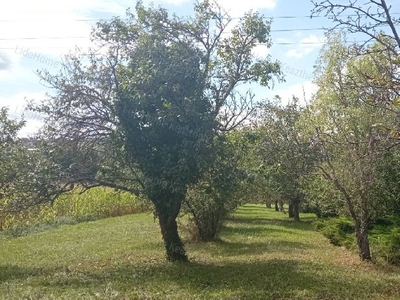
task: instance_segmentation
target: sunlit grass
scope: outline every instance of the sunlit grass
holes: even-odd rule
[[[84,192],[83,194],[79,188],[62,195],[55,201],[53,205],[47,203],[16,214],[0,215],[0,231],[6,231],[3,233],[15,236],[21,236],[34,232],[41,231],[64,224],[69,224],[109,217],[119,216],[137,213],[151,210],[151,202],[142,200],[129,193],[116,191],[112,189],[108,188],[97,187]]]
[[[361,263],[356,255],[343,248],[330,245],[327,239],[314,230],[310,222],[312,215],[301,215],[305,222],[297,224],[291,222],[286,215],[258,205],[246,205],[238,210],[227,223],[219,241],[209,243],[185,242],[191,262],[187,264],[173,264],[165,261],[163,245],[158,225],[150,213],[111,218],[74,225],[62,226],[52,230],[14,239],[4,238],[0,240],[0,299],[61,299],[400,299],[400,269],[392,266]]]

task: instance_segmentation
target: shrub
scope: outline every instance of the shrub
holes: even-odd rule
[[[240,201],[240,197],[233,197],[239,193],[241,185],[245,177],[241,169],[238,168],[238,155],[235,151],[235,145],[225,137],[221,137],[216,142],[216,151],[213,166],[208,170],[197,184],[191,186],[188,191],[183,209],[183,211],[190,214],[189,223],[190,232],[193,239],[204,241],[210,241],[216,239],[222,228],[224,221],[228,214],[236,209]]]
[[[341,246],[345,245],[349,243],[349,235],[354,233],[354,225],[352,221],[346,218],[331,218],[327,219],[321,219],[314,222],[314,226],[320,231],[321,231],[323,235],[329,239],[330,243],[337,246]]]
[[[375,257],[380,257],[384,259],[388,262],[394,264],[400,264],[400,218],[393,216],[389,216],[387,217],[378,219],[372,224],[370,234],[371,247]]]

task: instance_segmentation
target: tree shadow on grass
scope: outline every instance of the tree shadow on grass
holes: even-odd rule
[[[11,280],[25,279],[29,277],[38,276],[42,275],[48,272],[49,271],[42,268],[26,267],[22,267],[11,265],[0,265],[0,283],[3,282]]]
[[[221,232],[221,236],[228,237],[236,235],[251,236],[259,236],[271,234],[282,233],[289,232],[283,228],[282,229],[278,228],[266,227],[266,226],[262,224],[252,225],[244,223],[240,223],[240,226],[236,227],[231,226],[227,225],[224,225],[222,230]]]
[[[296,222],[290,219],[285,220],[281,219],[256,218],[247,219],[247,218],[234,217],[232,218],[227,218],[226,220],[234,224],[252,225],[269,226],[267,225],[280,226],[289,229],[304,231],[316,231],[313,225],[311,220]],[[269,229],[265,228],[267,230]]]
[[[370,293],[384,293],[384,288],[372,279],[357,280],[335,275],[326,271],[323,275],[317,271],[327,267],[314,263],[300,263],[296,261],[287,259],[274,259],[265,261],[231,262],[220,264],[211,264],[194,261],[184,264],[159,263],[142,267],[131,265],[122,265],[99,272],[86,273],[84,278],[80,275],[76,277],[58,278],[44,285],[59,288],[67,285],[73,289],[85,289],[91,286],[100,286],[106,283],[118,288],[120,294],[132,295],[132,289],[138,289],[153,299],[152,294],[159,294],[160,287],[165,287],[189,291],[193,298],[209,299],[219,293],[229,291],[229,299],[280,299],[284,298],[317,299],[361,299],[369,298]]]
[[[297,248],[297,252],[300,251],[310,249],[310,245],[302,242],[286,241],[278,240],[280,241],[270,241],[265,243],[249,242],[251,243],[236,242],[232,242],[221,240],[214,242],[216,247],[207,250],[213,254],[225,257],[229,256],[229,257],[245,255],[258,255],[266,253],[272,253],[276,252],[283,253],[295,253]]]

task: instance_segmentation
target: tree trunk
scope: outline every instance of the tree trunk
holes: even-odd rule
[[[293,203],[293,217],[295,222],[300,222],[299,211],[299,201],[297,201]]]
[[[284,208],[284,203],[281,199],[279,202],[279,209],[280,211],[285,213]]]
[[[268,208],[272,208],[272,204],[271,201],[267,201],[266,204],[267,209]]]
[[[168,199],[164,196],[164,201],[152,201],[155,205],[158,214],[161,231],[164,242],[166,253],[167,260],[172,261],[188,261],[184,245],[179,235],[178,230],[176,219],[179,213],[181,207],[182,199],[180,194],[177,198],[172,198]]]
[[[370,260],[372,259],[370,251],[369,241],[368,234],[368,222],[364,220],[360,222],[356,222],[355,227],[355,233],[358,247],[359,251],[359,255],[361,260]]]
[[[275,211],[279,211],[278,201],[275,201]]]
[[[288,214],[289,218],[294,218],[294,206],[292,202],[289,202]]]

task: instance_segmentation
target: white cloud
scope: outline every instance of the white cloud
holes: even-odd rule
[[[307,55],[315,50],[320,48],[326,39],[323,37],[319,37],[313,34],[312,34],[307,37],[301,39],[298,43],[299,43],[297,48],[287,51],[286,56],[290,57],[291,58],[301,58]]]
[[[279,89],[274,91],[273,92],[274,95],[278,95],[281,99],[282,103],[286,104],[287,103],[291,100],[293,95],[299,98],[301,104],[305,104],[310,102],[314,93],[316,93],[317,89],[317,85],[313,83],[311,82],[313,81],[309,81],[302,83],[293,85],[286,88]]]
[[[124,0],[120,1],[104,0],[75,0],[63,1],[41,0],[32,1],[20,0],[8,1],[7,5],[0,11],[0,28],[1,50],[10,57],[15,64],[19,59],[23,50],[30,53],[40,55],[43,60],[48,59],[58,59],[72,50],[77,46],[84,49],[92,45],[90,38],[90,32],[95,22],[86,20],[93,20],[100,19],[96,16],[102,13],[110,13],[114,15],[124,15],[126,10],[131,5],[135,5],[130,1]]]
[[[21,130],[20,135],[23,136],[27,136],[35,133],[43,125],[42,121],[42,117],[39,113],[26,110],[27,101],[33,100],[37,103],[44,99],[46,93],[42,92],[20,92],[9,97],[0,97],[0,105],[8,108],[8,113],[10,118],[17,119],[21,119],[23,118],[26,122],[26,126]]]
[[[270,53],[270,48],[267,47],[267,45],[259,44],[261,45],[257,45],[252,51],[252,54],[257,58],[266,58]]]
[[[277,1],[278,0],[252,0],[242,1],[222,0],[218,0],[217,3],[227,11],[231,17],[241,17],[246,12],[253,10],[267,9],[271,10],[275,8]]]

